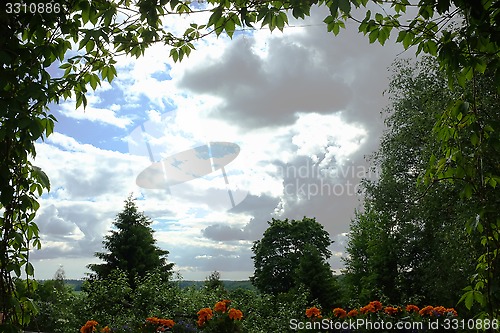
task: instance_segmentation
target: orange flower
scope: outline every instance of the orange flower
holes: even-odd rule
[[[395,307],[387,306],[386,308],[385,306],[384,312],[389,315],[393,315],[397,314],[400,310],[400,308],[399,307]]]
[[[217,302],[214,307],[214,310],[217,312],[222,312],[222,313],[226,312],[227,308],[230,303],[230,301],[228,300],[224,300]]]
[[[458,314],[454,308],[447,308],[446,311],[446,313],[450,314],[454,316],[458,316]]]
[[[309,318],[321,318],[321,310],[316,307],[312,307],[307,309],[306,310],[306,316]]]
[[[109,333],[111,332],[111,328],[110,330],[109,326],[106,326],[100,330],[102,333]]]
[[[376,312],[374,305],[370,303],[370,304],[367,305],[361,308],[360,307],[360,312],[363,314],[368,314],[366,313],[372,312],[372,313]]]
[[[334,316],[341,318],[345,318],[347,315],[346,311],[344,309],[340,308],[337,308],[333,309],[333,312]]]
[[[419,311],[419,314],[422,316],[429,315],[429,316],[433,315],[433,310],[435,309],[431,306],[427,306],[423,308]]]
[[[445,308],[442,306],[437,306],[439,307],[434,307],[433,311],[433,315],[437,315],[442,316],[446,313],[446,308]]]
[[[197,320],[198,326],[202,326],[205,322],[209,320],[213,317],[213,313],[211,309],[209,308],[203,308],[197,313],[198,317],[198,322]]]
[[[99,325],[98,324],[98,322],[93,320],[89,320],[91,321],[87,321],[85,325],[81,327],[80,332],[83,333],[91,333],[95,331],[95,326]]]
[[[378,301],[374,301],[370,302],[371,306],[372,304],[375,310],[376,311],[378,311],[382,309],[382,303]]]
[[[154,325],[159,325],[160,323],[158,318],[156,317],[150,317],[146,319],[146,322]]]
[[[354,309],[353,309],[349,311],[347,315],[349,317],[354,317],[358,315],[358,310]]]
[[[228,314],[229,318],[233,320],[241,320],[243,316],[243,314],[241,310],[236,310],[238,309],[231,308],[230,310],[229,308]]]
[[[172,328],[175,324],[175,322],[173,320],[169,319],[159,319],[159,320],[160,325],[170,328]]]
[[[419,312],[419,310],[420,310],[418,306],[410,304],[406,306],[406,311],[409,312]]]

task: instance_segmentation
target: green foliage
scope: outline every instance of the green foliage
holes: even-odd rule
[[[325,308],[333,308],[339,306],[341,297],[340,287],[337,282],[336,278],[332,274],[331,267],[322,257],[318,249],[312,246],[308,245],[305,248],[303,255],[299,260],[298,266],[295,272],[295,281],[296,285],[302,285],[305,289],[309,291],[310,299],[315,301]]]
[[[166,281],[172,274],[173,263],[168,263],[166,258],[168,251],[162,250],[155,245],[156,241],[153,236],[153,231],[150,225],[152,221],[142,213],[138,211],[137,206],[131,196],[126,200],[124,210],[118,214],[114,224],[116,229],[111,231],[111,234],[106,236],[103,242],[104,247],[108,252],[100,252],[96,253],[97,257],[105,262],[101,264],[92,264],[88,267],[96,273],[91,279],[105,279],[113,272],[117,270],[123,271],[129,279],[130,286],[135,289],[135,278],[144,278],[150,272],[158,270]]]
[[[290,332],[290,319],[303,317],[305,304],[308,304],[308,300],[310,296],[307,291],[301,288],[284,293],[279,293],[274,295],[241,290],[237,293],[233,293],[231,298],[236,306],[242,311],[244,316],[243,325],[243,331],[255,333],[280,332]]]
[[[466,229],[466,223],[475,208],[475,203],[461,199],[461,184],[438,182],[427,185],[417,183],[418,179],[427,172],[428,162],[441,145],[432,128],[444,108],[463,92],[451,91],[447,88],[446,78],[439,71],[433,59],[425,59],[414,68],[404,61],[396,63],[389,91],[392,103],[387,120],[389,128],[382,139],[380,151],[375,154],[374,161],[381,173],[377,182],[365,182],[366,198],[363,212],[358,212],[352,224],[349,238],[346,281],[351,288],[351,295],[362,303],[385,296],[390,303],[422,302],[429,304],[442,304],[449,307],[455,306],[467,284],[467,280],[474,272],[475,263],[480,253],[480,240],[470,236]]]
[[[26,329],[30,331],[40,331],[60,333],[68,333],[77,331],[80,327],[80,318],[78,314],[81,309],[81,298],[71,287],[66,285],[63,281],[56,279],[54,280],[49,280],[39,283],[38,287],[34,294],[34,302],[38,311]]]
[[[332,242],[321,224],[313,218],[305,217],[301,220],[281,220],[273,219],[269,223],[269,227],[265,232],[262,239],[255,241],[252,248],[255,271],[251,281],[260,292],[275,294],[287,292],[301,285],[308,289],[312,296],[328,304],[336,297],[332,272],[326,260],[332,255],[328,248]],[[312,267],[317,274],[313,279],[310,274]]]
[[[204,287],[212,291],[218,291],[222,294],[226,292],[225,289],[224,284],[220,279],[220,274],[218,271],[214,271],[206,278],[204,283]],[[220,298],[222,298],[222,295],[221,296]]]
[[[106,277],[98,280],[88,281],[83,285],[82,290],[85,295],[84,307],[80,311],[88,316],[84,320],[95,320],[101,323],[105,323],[111,327],[119,327],[127,325],[132,327],[137,320],[135,316],[134,310],[131,305],[132,299],[131,297],[132,289],[129,284],[129,280],[128,276],[125,272],[118,270],[114,270]]]

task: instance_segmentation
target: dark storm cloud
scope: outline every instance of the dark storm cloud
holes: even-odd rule
[[[73,202],[69,204],[51,205],[44,209],[41,214],[37,217],[37,223],[40,227],[44,244],[41,250],[37,250],[33,251],[33,259],[46,259],[62,257],[92,257],[96,251],[102,251],[102,241],[109,228],[116,212],[111,206],[104,210],[101,204],[94,202]]]
[[[203,230],[203,236],[212,240],[219,241],[226,241],[239,240],[246,239],[242,229],[232,227],[228,225],[222,224],[215,224],[208,227]]]
[[[180,82],[180,86],[195,93],[215,95],[225,100],[212,116],[230,121],[241,127],[260,127],[291,124],[296,120],[295,112],[309,112],[330,113],[346,108],[353,94],[342,78],[332,69],[316,61],[315,50],[305,48],[289,39],[281,38],[271,38],[268,43],[269,55],[265,60],[260,59],[252,50],[254,40],[242,37],[232,42],[225,53],[216,62],[193,68],[186,73]]]
[[[218,241],[233,241],[244,240],[253,241],[261,238],[263,233],[268,227],[268,221],[272,219],[275,209],[279,203],[279,198],[275,198],[265,195],[258,196],[252,195],[248,195],[243,202],[229,211],[236,214],[241,213],[252,216],[247,224],[241,228],[234,227],[221,223],[216,223],[208,227],[203,230],[203,236],[211,240]]]
[[[339,165],[333,160],[323,166],[320,162],[315,162],[308,156],[298,156],[285,164],[279,161],[272,162],[277,166],[278,173],[274,176],[283,178],[282,212],[279,218],[301,219],[305,216],[310,217],[315,217],[318,222],[323,224],[332,237],[348,231],[348,227],[356,209],[360,208],[362,199],[360,182],[364,178],[372,179],[376,177],[375,173],[370,170],[367,162],[352,160]]]
[[[181,87],[195,93],[215,95],[224,101],[213,115],[232,122],[241,127],[258,127],[294,124],[297,112],[333,113],[342,110],[346,111],[343,115],[347,121],[361,123],[369,129],[374,126],[374,135],[378,135],[383,124],[378,114],[388,101],[382,94],[388,83],[388,68],[402,48],[388,42],[383,46],[376,43],[370,45],[367,37],[359,33],[356,24],[348,23],[347,30],[342,30],[340,37],[327,32],[323,24],[307,25],[307,23],[321,22],[327,14],[324,8],[315,8],[307,22],[301,21],[291,23],[298,25],[305,25],[298,34],[272,37],[267,41],[268,56],[262,59],[254,52],[255,40],[246,36],[235,39],[217,60],[194,67],[187,71],[179,83]]]

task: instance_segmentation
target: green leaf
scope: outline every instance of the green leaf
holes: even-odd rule
[[[235,31],[235,23],[231,18],[227,18],[225,21],[224,29],[229,37],[232,37]]]
[[[34,269],[33,265],[29,262],[26,263],[25,271],[28,276],[33,276],[34,274]]]
[[[177,62],[179,58],[179,51],[176,49],[172,49],[170,52],[170,57],[175,61],[173,62]]]
[[[496,188],[497,182],[497,181],[494,177],[490,177],[488,181],[489,185],[494,188]]]
[[[339,0],[338,3],[338,7],[343,13],[347,15],[350,14],[351,9],[351,5],[350,0]],[[334,1],[335,3],[335,0]]]
[[[41,185],[45,188],[50,191],[50,183],[49,179],[47,175],[40,167],[34,166],[33,165],[33,170],[36,178]]]
[[[337,18],[338,17],[339,1],[337,0],[333,0],[330,5],[329,7],[330,13],[333,18]]]
[[[376,30],[372,30],[369,35],[369,41],[370,43],[374,43],[378,38],[379,34],[379,30],[375,29]]]
[[[471,310],[473,304],[474,298],[474,291],[469,291],[471,292],[466,293],[464,299],[464,303],[467,309],[470,310]]]
[[[473,146],[477,146],[479,142],[479,138],[476,133],[472,133],[470,140]]]
[[[405,39],[407,32],[403,30],[401,30],[400,32],[399,30],[398,36],[396,42],[399,43],[403,41]]]

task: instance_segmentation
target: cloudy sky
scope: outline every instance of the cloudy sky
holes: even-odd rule
[[[246,279],[253,274],[251,244],[261,237],[270,219],[314,217],[323,224],[333,240],[331,266],[340,270],[350,220],[363,198],[357,192],[361,177],[373,177],[364,158],[375,150],[384,127],[380,112],[388,104],[383,92],[388,87],[389,67],[396,57],[413,57],[413,51],[400,54],[402,49],[389,41],[384,47],[371,43],[352,26],[336,37],[327,32],[322,20],[326,15],[325,10],[315,9],[307,20],[294,22],[284,32],[263,30],[237,32],[232,39],[210,37],[196,44],[197,50],[179,65],[168,58],[169,50],[162,46],[151,47],[141,59],[119,58],[117,63],[118,77],[110,84],[104,83],[94,92],[89,93],[87,110],[75,109],[71,100],[51,108],[58,121],[54,133],[45,142],[37,144],[36,164],[45,170],[51,181],[51,192],[42,196],[37,222],[41,230],[43,248],[31,255],[39,279],[51,278],[61,264],[68,278],[83,278],[88,271],[86,265],[97,261],[93,253],[102,250],[102,241],[130,193],[136,198],[139,209],[152,219],[158,245],[170,252],[169,259],[184,278],[202,280],[216,269],[224,279]],[[171,30],[180,29],[195,18],[183,17],[171,21]],[[200,152],[209,156],[209,161],[200,159]]]

